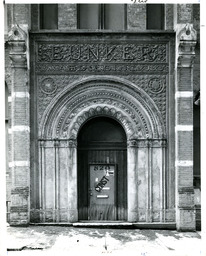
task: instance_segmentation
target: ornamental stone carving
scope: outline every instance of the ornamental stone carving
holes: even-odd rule
[[[11,50],[9,54],[9,56],[12,62],[12,67],[19,68],[26,68],[27,66],[27,51],[26,53],[27,48],[26,46],[27,40],[27,36],[26,32],[18,25],[16,24],[12,26],[11,30],[8,35],[8,37],[9,45],[11,46]]]
[[[52,94],[56,91],[57,87],[53,79],[51,78],[48,78],[44,79],[41,83],[41,89],[43,93],[48,94]]]
[[[56,76],[55,75],[49,76],[37,76],[37,84],[39,89],[38,96],[38,100],[39,104],[38,111],[39,120],[40,120],[45,110],[55,96],[63,91],[70,90],[70,95],[75,96],[70,88],[75,81],[77,81],[77,77],[73,75],[67,76],[60,75]],[[124,80],[130,81],[134,83],[138,87],[145,91],[152,99],[158,108],[161,114],[166,126],[166,75],[129,75],[127,76],[118,76],[119,79]],[[101,95],[97,92],[94,96],[94,99],[89,98],[94,104],[98,97],[98,103],[103,103],[112,104],[116,103],[112,101],[112,97],[115,98],[119,96],[110,93],[115,90],[119,90],[115,84],[110,84],[110,88],[109,92],[104,91]],[[51,78],[58,87],[56,89],[53,94],[44,93],[41,87],[43,81],[49,79],[47,78]],[[149,84],[154,80],[161,84],[162,88],[163,87],[161,91],[157,91],[157,93],[149,89]],[[89,102],[85,103],[85,97],[90,97],[85,95],[82,97],[77,99],[74,102],[69,104],[68,108],[72,107],[74,104],[78,104],[78,102],[81,102],[83,108],[90,103]],[[81,83],[81,89],[77,91],[80,93],[84,85],[85,90],[89,91],[92,85],[88,85],[85,83]],[[122,88],[120,89],[127,93],[128,93],[128,89],[122,84]],[[81,81],[84,81],[86,76],[81,76]],[[111,99],[104,100],[105,95]],[[123,103],[122,108],[126,107]],[[99,87],[101,86],[95,85]]]
[[[164,122],[160,113],[154,102],[142,89],[138,88],[129,81],[112,77],[97,77],[88,78],[75,83],[68,88],[66,88],[54,98],[47,107],[41,120],[39,137],[56,138],[69,138],[76,139],[79,130],[86,121],[96,116],[109,116],[121,123],[125,130],[128,138],[165,138],[166,136]]]
[[[162,92],[164,88],[164,84],[162,80],[158,78],[153,78],[149,81],[148,88],[149,89],[151,93],[156,94],[160,93]]]
[[[74,43],[73,38],[69,41],[60,43],[42,42],[37,42],[37,56],[35,64],[35,71],[39,74],[45,73],[50,74],[90,74],[95,73],[108,74],[117,73],[121,74],[122,72],[126,73],[155,72],[161,72],[168,73],[169,71],[168,55],[167,50],[167,43],[154,42],[150,40],[145,42],[144,44],[136,40],[127,40],[127,44],[124,40],[107,40],[103,43],[99,40],[90,40],[92,39],[85,40],[85,43]]]
[[[153,42],[143,44],[137,43],[126,44],[122,41],[117,43],[109,42],[110,43],[105,42],[104,44],[90,41],[90,43],[66,43],[62,44],[50,43],[38,43],[37,61],[38,63],[42,62],[43,63],[47,62],[52,63],[77,63],[82,62],[86,63],[103,62],[109,63],[113,62],[117,63],[118,62],[131,63],[148,62],[167,63],[166,54],[166,44],[160,43],[151,43]]]
[[[193,24],[186,24],[182,26],[180,24],[179,31],[180,29],[178,36],[179,45],[178,50],[178,65],[184,67],[191,67],[193,64],[195,56],[195,49],[197,37],[197,33],[195,29],[193,28]]]

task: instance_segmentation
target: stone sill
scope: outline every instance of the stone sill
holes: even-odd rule
[[[58,29],[54,30],[31,30],[30,33],[35,34],[43,34],[47,33],[54,34],[60,34],[64,33],[69,34],[138,34],[172,34],[170,33],[174,34],[176,32],[173,30],[144,30],[146,31],[138,30],[118,30],[120,31],[114,30],[116,31],[110,30],[84,30],[80,29],[70,30],[63,30]]]
[[[94,222],[80,221],[82,222],[68,223],[62,223],[64,222],[55,223],[49,222],[51,223],[31,223],[28,225],[35,226],[67,226],[79,227],[90,228],[94,227],[103,228],[121,228],[142,229],[160,229],[175,230],[176,228],[176,223],[174,222],[158,222],[154,223],[136,222],[135,223],[129,222],[120,222],[122,221],[112,222],[105,221],[101,222]]]

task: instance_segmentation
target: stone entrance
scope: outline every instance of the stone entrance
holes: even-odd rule
[[[78,220],[77,193],[77,136],[80,129],[85,122],[92,118],[102,116],[109,117],[119,122],[125,130],[127,139],[127,220],[134,222],[164,222],[170,220],[174,221],[174,209],[167,209],[166,203],[167,201],[166,186],[168,186],[168,175],[166,169],[167,142],[166,131],[163,118],[154,103],[146,92],[134,84],[124,79],[120,79],[116,77],[102,76],[97,76],[93,77],[88,77],[67,87],[51,101],[43,115],[40,123],[38,144],[39,160],[39,174],[38,172],[39,184],[38,188],[39,194],[39,202],[40,210],[33,210],[32,213],[40,212],[39,221],[44,222],[52,221],[53,222],[73,222]],[[164,92],[165,83],[161,89]]]
[[[191,14],[198,15],[198,5],[165,5],[165,31],[151,31],[142,27],[141,32],[131,25],[133,15],[142,11],[135,5],[128,5],[127,12],[130,21],[124,31],[81,31],[76,26],[74,30],[42,30],[38,23],[38,6],[23,5],[7,7],[11,16],[8,36],[6,43],[7,63],[12,62],[7,66],[6,80],[9,90],[8,104],[10,109],[8,135],[8,204],[11,225],[27,225],[31,222],[73,222],[79,220],[78,208],[78,178],[77,139],[82,127],[90,120],[99,117],[109,118],[119,123],[126,133],[126,189],[125,220],[137,223],[176,223],[177,230],[195,230],[193,175],[193,117],[193,83],[199,81],[198,74],[199,62],[195,60],[194,69],[198,71],[193,75],[193,66],[195,54],[195,46],[199,36],[193,28],[193,24],[199,30],[197,17]],[[76,4],[66,8],[72,11],[72,20],[77,21]],[[142,16],[145,27],[146,15],[138,15],[140,21]],[[61,15],[63,6],[59,5],[58,11]],[[33,20],[29,22],[31,9]],[[19,15],[23,9],[24,15]],[[61,17],[58,24],[62,24]]]

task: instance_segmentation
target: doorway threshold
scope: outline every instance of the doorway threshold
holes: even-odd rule
[[[73,222],[73,226],[76,227],[86,227],[90,228],[94,227],[103,228],[133,228],[133,223],[128,222],[116,221],[82,221],[74,223]]]
[[[87,221],[82,221],[74,223],[73,222],[73,226],[76,227],[86,227],[91,228],[89,227],[108,228],[119,228],[144,229],[158,229],[175,230],[176,228],[176,224],[175,222],[165,223],[160,222],[156,223],[134,222],[136,223],[129,222],[125,222],[117,221],[114,222],[106,221],[99,222],[101,221]]]
[[[79,228],[103,228],[122,229],[155,229],[172,230],[176,230],[176,223],[174,222],[156,222],[151,223],[141,222],[134,222],[114,221],[80,221],[78,222],[71,223],[65,222],[67,223],[62,222],[36,223],[30,223],[30,225],[37,226],[65,226]]]

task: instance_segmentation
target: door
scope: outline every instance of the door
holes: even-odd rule
[[[110,118],[104,117],[95,117],[84,124],[79,133],[77,142],[78,142],[77,160],[78,172],[77,179],[78,177],[78,220],[103,221],[127,220],[127,151],[126,136],[123,128],[118,122]]]
[[[116,206],[115,193],[116,189],[115,184],[115,165],[107,164],[90,164],[89,167],[90,178],[89,183],[89,200],[88,219],[91,220],[116,220]]]

